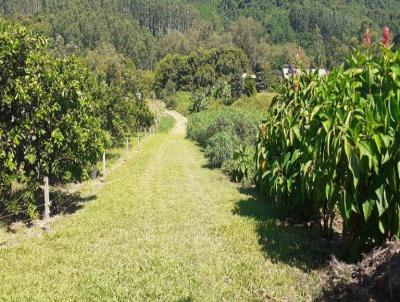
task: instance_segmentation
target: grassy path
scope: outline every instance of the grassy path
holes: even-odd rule
[[[120,167],[111,172],[106,183],[97,194],[97,198],[75,214],[54,222],[51,231],[42,237],[23,241],[18,246],[0,247],[0,300],[15,301],[236,301],[264,300],[272,296],[285,301],[309,300],[318,289],[318,274],[307,268],[308,259],[296,259],[301,252],[295,244],[302,234],[284,230],[276,219],[264,215],[266,207],[250,195],[240,190],[218,171],[204,168],[206,162],[197,146],[184,138],[185,120],[179,115],[172,113],[177,120],[176,129],[170,133],[153,135],[142,145],[140,153]]]

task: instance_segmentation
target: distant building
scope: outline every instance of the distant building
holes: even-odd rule
[[[252,79],[256,79],[258,77],[254,74],[252,74],[250,75],[246,73],[244,73],[243,72],[242,77],[243,80],[250,76]]]
[[[287,79],[293,74],[297,74],[297,75],[301,74],[302,70],[294,68],[295,69],[288,67],[290,68],[283,68],[282,70],[282,74],[283,78]],[[327,75],[328,73],[326,69],[306,69],[302,72],[309,73],[315,73],[317,70],[318,72],[319,77],[323,77]]]

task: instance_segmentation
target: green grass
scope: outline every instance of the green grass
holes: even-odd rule
[[[106,168],[109,168],[116,164],[117,161],[125,157],[126,157],[127,153],[126,146],[126,142],[125,144],[121,144],[121,146],[116,146],[108,150],[106,150]],[[130,135],[129,142],[130,148],[133,149],[138,145],[138,135],[142,140],[144,137],[144,133],[139,132],[141,133],[133,133]],[[102,169],[102,161],[99,161],[97,165],[97,168],[100,172]]]
[[[263,93],[259,93],[251,97],[243,96],[236,101],[232,106],[246,111],[266,111],[268,110],[273,99],[276,95],[275,93],[269,93],[265,92]]]
[[[312,238],[308,233],[298,229],[285,227],[275,209],[257,198],[252,191],[242,190],[227,180],[219,171],[205,168],[206,161],[197,146],[191,141],[184,139],[184,134],[174,131],[167,134],[161,133],[149,137],[141,146],[139,153],[132,152],[124,164],[109,172],[107,180],[77,213],[52,221],[51,231],[32,236],[30,229],[15,242],[0,243],[0,300],[5,301],[264,301],[268,295],[287,301],[307,301],[318,292],[320,284],[317,269],[320,264],[321,253],[313,250]]]
[[[166,115],[161,118],[160,123],[158,130],[158,132],[167,133],[173,128],[175,124],[175,120],[172,116]]]

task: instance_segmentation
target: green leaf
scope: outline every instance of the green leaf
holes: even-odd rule
[[[321,105],[317,105],[316,108],[315,106],[311,114],[311,119],[312,119],[314,118],[316,114],[318,114],[321,108]]]
[[[333,188],[331,184],[329,183],[327,183],[325,189],[325,195],[327,200],[330,201],[333,195]]]
[[[375,170],[378,174],[378,168],[379,164],[377,155],[378,153],[378,151],[374,144],[367,141],[359,141],[357,144],[358,148],[359,147],[361,155],[363,155],[367,156],[369,160],[370,168],[374,167]]]
[[[379,229],[383,235],[384,233],[385,235],[385,228],[383,223],[382,220],[379,220]]]
[[[373,211],[373,209],[375,205],[375,201],[373,200],[368,200],[364,202],[362,206],[365,220],[367,223]]]
[[[348,160],[350,161],[351,154],[352,152],[352,148],[347,138],[345,136],[344,140],[345,152]]]
[[[360,164],[359,160],[357,156],[354,152],[352,152],[350,157],[349,168],[350,169],[352,173],[354,178],[353,179],[354,188],[356,188],[359,182],[360,176]]]
[[[383,151],[382,150],[382,146],[383,148],[384,143],[380,135],[376,134],[373,135],[374,140],[379,152]]]
[[[331,120],[327,120],[322,122],[324,128],[327,134],[330,130],[332,122],[331,121]]]
[[[351,201],[349,201],[348,195],[345,191],[343,200],[340,202],[339,203],[339,208],[343,218],[344,218],[345,222],[349,221],[351,213]]]

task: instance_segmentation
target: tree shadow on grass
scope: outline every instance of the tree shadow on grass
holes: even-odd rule
[[[118,160],[120,158],[120,154],[116,153],[111,153],[107,152],[106,155],[106,159],[107,161]]]
[[[51,217],[59,215],[69,215],[74,213],[83,208],[85,204],[98,198],[96,195],[86,197],[82,197],[79,193],[69,193],[61,190],[57,190],[50,192],[50,199],[51,203],[50,212]],[[27,211],[22,210],[14,214],[6,211],[2,211],[2,215],[0,215],[0,227],[6,227],[9,232],[15,232],[17,228],[24,226],[29,227],[33,226],[34,222],[30,216],[25,212]],[[38,218],[41,220],[43,219],[44,208],[43,201],[44,199],[43,194],[39,194],[36,196],[37,204],[37,212],[40,214]]]
[[[89,202],[97,199],[97,195],[86,196],[88,197],[83,197],[78,193],[68,193],[60,191],[51,192],[50,199],[52,203],[51,210],[51,216],[60,215],[69,215],[74,213],[83,208],[85,204]]]
[[[340,246],[335,242],[331,242],[324,239],[321,231],[315,227],[310,227],[301,224],[297,225],[290,224],[286,218],[287,211],[278,205],[263,200],[262,196],[253,189],[247,189],[239,188],[240,192],[248,197],[237,202],[237,203],[232,213],[255,220],[257,225],[256,229],[259,236],[259,241],[266,258],[276,263],[281,262],[294,266],[304,271],[308,271],[319,268],[324,267],[333,254],[341,259],[340,250]]]
[[[212,165],[207,161],[208,162],[204,164],[203,163],[201,167],[204,169],[213,170],[219,170],[222,168],[218,167]]]

